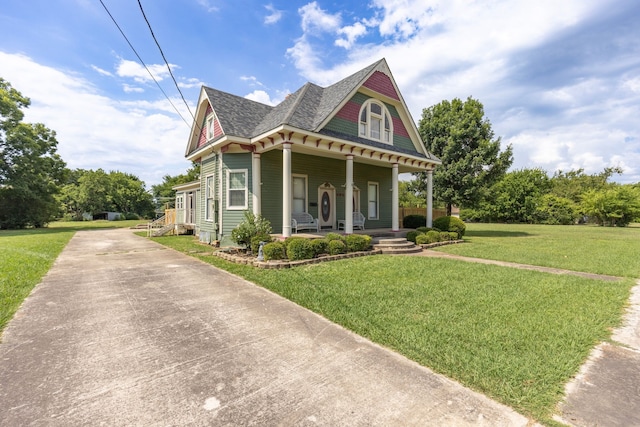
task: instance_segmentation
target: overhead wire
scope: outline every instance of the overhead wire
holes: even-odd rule
[[[104,0],[99,0],[103,7],[126,41],[140,62],[144,67],[165,97],[169,102],[180,117],[188,127],[192,127],[182,115],[170,98],[162,88],[151,71],[149,69],[127,37],[103,1]],[[184,100],[184,96],[182,99]],[[189,111],[191,113],[190,108]]]
[[[194,121],[195,121],[195,117],[192,112],[178,84],[172,71],[169,63],[166,58],[164,53],[156,37],[149,21],[147,18],[140,0],[138,0],[138,4],[141,12],[148,27],[151,33],[152,37],[158,48],[165,63],[171,77],[174,83],[176,88],[180,94],[183,101]]]

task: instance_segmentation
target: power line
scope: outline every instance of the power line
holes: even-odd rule
[[[195,117],[192,112],[176,80],[169,64],[159,43],[153,31],[150,23],[147,18],[140,0],[138,0],[138,4],[141,12],[144,18],[151,33],[152,37],[156,44],[166,65],[170,75],[177,89],[180,94],[183,101],[194,121],[195,121]]]
[[[165,97],[170,103],[176,112],[189,128],[191,126],[182,115],[166,93],[162,88],[159,83],[153,75],[138,53],[124,33],[123,31],[102,0],[100,2],[105,10],[108,14],[134,53],[140,62],[144,67]],[[189,110],[190,114],[192,112]]]

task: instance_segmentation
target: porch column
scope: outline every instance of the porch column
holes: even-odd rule
[[[398,176],[398,164],[394,163],[392,166],[392,231],[399,231],[399,199]]]
[[[254,215],[261,215],[261,156],[257,153],[253,153],[252,160],[252,197],[253,211]]]
[[[345,197],[345,234],[353,234],[353,163],[354,155],[346,155],[346,174]]]
[[[286,141],[283,145],[283,188],[282,195],[283,199],[282,232],[283,237],[291,237],[291,217],[292,179],[291,156],[291,143]]]
[[[433,171],[428,169],[427,174],[427,204],[426,227],[432,227],[433,211],[433,200],[432,202],[433,194]]]

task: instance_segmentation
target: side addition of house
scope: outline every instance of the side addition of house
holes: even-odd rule
[[[207,87],[202,87],[185,155],[188,160],[201,164],[201,180],[177,188],[176,209],[178,220],[192,222],[201,242],[226,241],[247,210],[261,215],[270,221],[274,232],[287,237],[297,231],[295,218],[313,218],[320,229],[340,229],[349,234],[365,222],[367,228],[399,230],[398,174],[406,172],[428,172],[427,224],[431,224],[431,172],[441,161],[426,151],[413,120],[385,60],[383,59],[326,88],[308,82],[276,106],[270,106]]]

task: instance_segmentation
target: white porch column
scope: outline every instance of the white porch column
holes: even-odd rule
[[[253,153],[252,160],[252,197],[253,211],[254,215],[261,215],[261,156],[257,153]]]
[[[392,231],[399,231],[399,203],[398,164],[394,163],[392,166]]]
[[[291,153],[291,143],[286,141],[283,145],[283,189],[282,193],[283,201],[283,214],[282,233],[283,237],[291,237],[291,220],[292,180]]]
[[[346,174],[345,197],[345,234],[353,234],[353,163],[354,155],[346,155]]]
[[[428,169],[427,174],[427,213],[426,217],[427,227],[432,227],[433,213],[433,171]]]

